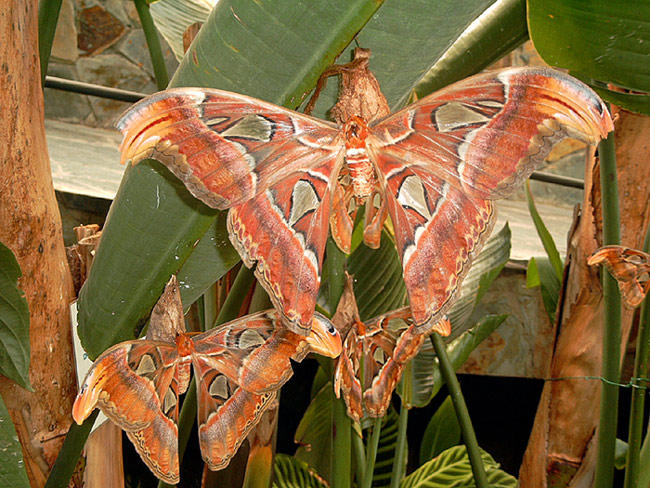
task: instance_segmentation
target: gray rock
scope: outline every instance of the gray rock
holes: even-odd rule
[[[154,73],[151,58],[143,30],[138,28],[131,31],[122,39],[116,47],[118,51],[135,64],[145,70],[153,79]],[[165,40],[159,35],[168,74],[170,79],[178,66],[178,62]]]
[[[152,93],[152,79],[145,71],[118,54],[104,54],[86,58],[80,58],[77,63],[77,67],[80,81],[128,90]],[[112,127],[117,117],[130,105],[127,103],[95,97],[92,97],[90,102],[99,126]]]

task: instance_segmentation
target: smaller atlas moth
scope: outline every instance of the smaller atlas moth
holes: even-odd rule
[[[641,304],[650,289],[650,254],[637,250],[626,247],[615,245],[609,245],[598,249],[588,260],[588,264],[593,266],[603,263],[618,282],[620,289],[625,300],[630,306],[635,307]]]
[[[390,404],[392,394],[401,377],[404,365],[416,355],[428,335],[435,331],[446,337],[451,333],[451,324],[445,319],[438,322],[434,328],[424,333],[414,324],[409,307],[400,308],[364,322],[360,320],[352,285],[352,279],[349,275],[337,311],[332,320],[344,339],[342,352],[336,361],[334,377],[334,391],[337,398],[343,396],[349,417],[358,423],[366,414],[371,417],[383,417]]]
[[[179,482],[178,431],[179,396],[187,390],[190,378],[190,365],[194,370],[197,388],[198,418],[198,433],[202,457],[211,470],[224,468],[266,409],[273,404],[278,390],[292,375],[291,359],[301,361],[310,351],[330,357],[338,356],[342,348],[340,336],[329,320],[316,312],[309,336],[296,334],[283,325],[280,314],[273,310],[248,315],[203,333],[186,333],[177,279],[173,275],[152,312],[146,339],[126,341],[113,346],[99,356],[87,374],[73,406],[73,418],[80,425],[97,406],[111,420],[124,430],[145,463],[158,478],[169,483]]]
[[[370,50],[356,48],[353,62],[327,70],[324,75],[341,74],[339,101],[332,110],[336,124],[240,94],[209,88],[176,88],[154,94],[132,106],[117,123],[124,136],[121,146],[122,162],[155,159],[166,165],[194,196],[215,209],[229,209],[227,225],[230,239],[247,267],[255,267],[255,274],[292,331],[308,334],[318,295],[328,229],[341,251],[349,252],[356,207],[365,206],[364,242],[377,248],[384,223],[390,217],[414,323],[424,333],[436,326],[457,297],[459,286],[491,231],[496,215],[494,200],[508,196],[543,162],[555,143],[570,137],[594,145],[614,128],[605,104],[589,87],[566,74],[546,68],[527,67],[485,72],[448,86],[392,114],[369,67]]]

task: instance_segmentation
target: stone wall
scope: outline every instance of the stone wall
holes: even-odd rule
[[[48,70],[49,75],[63,78],[139,92],[150,93],[157,91],[149,53],[136,9],[132,0],[63,0]],[[112,127],[116,119],[130,104],[111,100],[51,89],[45,89],[45,117],[97,127]],[[160,37],[170,78],[178,64],[167,43]]]

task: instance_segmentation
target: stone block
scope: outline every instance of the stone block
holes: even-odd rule
[[[117,42],[125,32],[125,25],[109,12],[99,5],[81,9],[78,16],[79,21],[78,46],[83,53],[87,55],[100,53]]]
[[[102,54],[96,56],[78,59],[77,66],[80,81],[129,90],[151,93],[154,91],[151,79],[146,72],[119,54]],[[111,127],[117,118],[129,105],[128,103],[96,97],[91,97],[90,102],[99,126]]]
[[[116,47],[116,49],[132,62],[147,72],[152,78],[154,74],[151,58],[144,33],[142,29],[133,29],[122,39]],[[178,62],[165,40],[159,34],[159,38],[163,52],[166,66],[170,79],[178,66]]]
[[[76,61],[78,57],[77,40],[77,32],[74,8],[72,0],[63,0],[57,24],[51,52],[51,59],[72,63]]]

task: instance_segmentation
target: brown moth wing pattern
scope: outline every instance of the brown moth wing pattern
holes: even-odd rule
[[[650,255],[641,251],[621,246],[613,245],[605,246],[596,251],[588,260],[588,265],[592,265],[604,264],[618,282],[623,296],[625,300],[630,306],[635,307],[639,306],[647,294],[650,289]]]
[[[312,329],[308,337],[296,334],[284,326],[280,315],[275,309],[248,315],[246,321],[235,321],[193,337],[196,355],[201,357],[203,363],[218,371],[231,381],[242,386],[248,391],[258,394],[266,393],[278,389],[292,376],[291,359],[299,362],[311,351],[330,357],[337,357],[341,351],[341,339],[329,320],[315,312]]]
[[[455,187],[480,198],[495,199],[508,196],[516,186],[543,162],[554,144],[566,138],[574,138],[594,145],[613,129],[613,124],[604,104],[591,89],[576,79],[554,70],[545,68],[512,68],[477,75],[455,83],[376,123],[371,125],[372,133],[368,143],[374,153],[380,152],[391,160],[400,160],[408,166],[419,166]]]
[[[73,407],[73,417],[78,424],[84,421],[96,406],[101,408],[108,418],[126,431],[143,460],[159,478],[173,483],[178,481],[177,434],[176,420],[178,411],[177,372],[178,358],[175,345],[163,342],[147,341],[128,341],[114,346],[98,357],[83,384]]]
[[[397,247],[402,262],[403,274],[413,318],[423,333],[435,330],[445,336],[452,331],[439,328],[444,322],[439,321],[452,304],[460,283],[468,271],[473,258],[479,251],[492,230],[494,219],[494,207],[490,201],[470,196],[434,175],[425,173],[422,168],[406,166],[383,155],[377,158],[380,166],[389,176],[384,183],[386,191],[385,196],[389,214],[393,222]]]
[[[393,221],[408,293],[416,324],[426,329],[436,325],[453,302],[460,283],[491,230],[494,209],[489,200],[506,196],[526,177],[541,165],[555,143],[570,136],[594,144],[614,128],[606,108],[590,89],[567,75],[545,68],[516,68],[478,75],[454,84],[425,98],[401,111],[371,125],[372,132],[368,139],[369,151],[383,185],[389,212]]]
[[[318,292],[324,251],[327,238],[331,196],[331,182],[339,170],[335,167],[343,161],[342,155],[308,171],[295,172],[265,192],[243,204],[229,210],[228,227],[231,240],[247,266],[251,268],[256,262],[255,275],[267,291],[275,307],[280,310],[293,330],[304,335],[308,334]]]
[[[211,470],[219,470],[226,466],[252,428],[256,425],[264,411],[271,405],[276,396],[276,391],[259,394],[252,393],[231,382],[226,376],[215,370],[209,362],[205,362],[202,357],[198,356],[193,360],[194,369],[197,379],[199,440],[202,457]]]
[[[171,484],[179,483],[178,436],[178,429],[177,425],[179,408],[178,403],[178,382],[174,379],[165,393],[161,395],[162,401],[161,410],[157,411],[155,416],[149,425],[143,429],[131,431],[127,430],[125,432],[144,462],[159,479]]]
[[[144,159],[153,158],[165,164],[187,187],[192,194],[213,208],[223,209],[242,204],[297,170],[304,170],[321,164],[325,160],[336,158],[340,148],[333,141],[339,134],[333,124],[285,109],[279,106],[234,93],[205,88],[179,88],[160,92],[134,105],[122,117],[116,126],[125,134],[121,147],[123,163],[129,160],[134,164]]]

